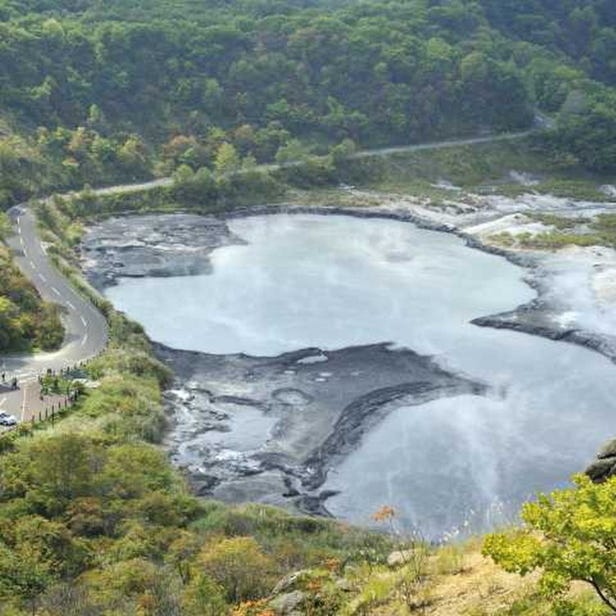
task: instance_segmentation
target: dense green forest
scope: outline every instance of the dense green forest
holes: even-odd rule
[[[616,169],[616,45],[615,10],[608,0],[534,1],[411,0],[350,3],[241,1],[237,2],[104,2],[95,1],[45,2],[2,0],[0,4],[0,204],[6,205],[51,189],[124,181],[170,173],[179,165],[213,168],[222,144],[231,144],[240,160],[271,162],[281,150],[322,152],[346,138],[363,147],[403,144],[461,135],[522,129],[532,126],[538,109],[558,119],[542,141],[548,155],[573,158],[597,172]]]

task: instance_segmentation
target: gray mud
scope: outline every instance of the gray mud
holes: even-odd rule
[[[187,214],[158,214],[112,218],[91,228],[82,243],[81,252],[84,272],[91,283],[99,289],[113,285],[119,277],[156,277],[205,274],[211,271],[209,256],[214,250],[226,245],[241,244],[242,240],[232,234],[224,221],[213,217]]]
[[[507,329],[539,336],[553,340],[573,343],[593,350],[609,358],[612,362],[616,363],[616,336],[596,333],[582,329],[569,327],[560,323],[558,317],[560,313],[551,305],[540,299],[531,303],[522,305],[514,310],[495,315],[476,318],[471,322],[478,326],[499,329]]]
[[[197,352],[179,351],[156,344],[157,355],[176,373],[176,381],[165,397],[173,425],[166,441],[173,461],[185,470],[196,492],[232,502],[255,500],[282,505],[308,512],[327,514],[322,502],[330,495],[319,492],[330,468],[357,445],[366,431],[396,407],[422,404],[440,397],[484,393],[485,385],[448,373],[440,368],[429,358],[405,349],[392,350],[386,343],[335,350],[306,349],[273,357],[252,357],[244,355],[213,355]],[[250,427],[249,434],[243,433],[246,422]],[[217,440],[216,433],[225,435]]]

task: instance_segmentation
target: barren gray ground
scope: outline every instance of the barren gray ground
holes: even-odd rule
[[[173,408],[176,427],[171,434],[169,444],[173,461],[189,470],[197,491],[229,501],[261,500],[278,504],[293,503],[305,510],[322,512],[320,489],[329,467],[355,447],[365,432],[395,406],[420,404],[439,397],[484,392],[485,386],[447,373],[427,359],[407,350],[392,350],[381,344],[324,352],[317,349],[306,349],[270,358],[259,358],[242,355],[211,355],[204,353],[180,351],[158,346],[157,353],[176,373],[179,382],[165,396]],[[202,437],[205,431],[211,431],[209,440]]]

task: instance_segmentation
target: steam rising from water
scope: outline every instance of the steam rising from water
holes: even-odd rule
[[[569,474],[582,468],[611,429],[616,405],[614,366],[604,358],[583,348],[508,331],[477,328],[468,323],[475,317],[509,310],[535,296],[522,281],[523,271],[500,258],[466,248],[459,239],[393,221],[305,215],[254,217],[230,222],[232,231],[247,241],[247,245],[225,247],[214,251],[212,276],[125,280],[107,292],[115,305],[143,323],[151,337],[174,347],[220,353],[271,355],[310,346],[328,349],[386,341],[434,356],[445,367],[491,385],[489,397],[462,396],[434,401],[420,407],[398,408],[364,438],[362,445],[331,473],[325,488],[343,490],[327,504],[334,514],[366,523],[371,513],[384,503],[398,507],[409,523],[417,524],[431,537],[468,524],[477,527],[511,517],[521,501],[537,490],[563,485]],[[577,290],[575,271],[569,276],[563,269],[561,283]]]

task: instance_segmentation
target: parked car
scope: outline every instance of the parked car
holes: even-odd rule
[[[12,415],[2,411],[0,411],[0,426],[13,426],[17,424],[17,419]]]

